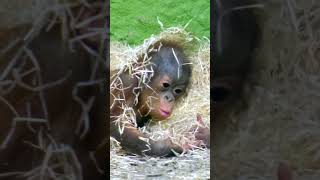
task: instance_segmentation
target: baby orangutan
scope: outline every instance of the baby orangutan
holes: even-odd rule
[[[122,83],[122,90],[115,88],[111,90],[110,101],[111,108],[110,109],[111,115],[110,130],[111,134],[116,140],[120,142],[122,147],[130,152],[137,154],[142,154],[154,156],[170,156],[174,155],[174,152],[179,153],[183,152],[183,148],[179,145],[175,144],[169,139],[155,141],[146,135],[140,132],[137,127],[142,127],[146,122],[152,118],[155,121],[161,121],[166,119],[173,113],[173,109],[176,102],[181,96],[185,95],[187,86],[189,85],[191,74],[191,66],[183,51],[183,48],[174,43],[161,42],[162,47],[158,48],[156,44],[154,49],[160,49],[149,54],[150,60],[144,71],[148,71],[152,76],[148,76],[146,84],[141,82],[146,77],[131,75],[128,70],[126,70],[117,76],[112,78],[111,82],[116,80]],[[132,108],[137,128],[133,123],[124,123],[120,116],[125,113],[124,106]],[[123,127],[122,132],[120,132],[122,127]]]

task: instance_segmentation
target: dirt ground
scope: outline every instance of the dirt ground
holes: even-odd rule
[[[144,179],[151,180],[160,180],[175,179],[179,180],[186,179],[194,180],[197,179],[202,180],[210,178],[210,150],[196,150],[190,154],[186,154],[180,157],[164,158],[137,157],[135,156],[121,156],[113,152],[110,153],[110,180],[131,179],[135,179],[140,180]]]

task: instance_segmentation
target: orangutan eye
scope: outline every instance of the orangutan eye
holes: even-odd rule
[[[177,94],[179,94],[183,92],[182,89],[178,89],[180,88],[176,89],[173,91]]]
[[[168,83],[163,83],[163,87],[166,88],[167,88],[171,85]]]

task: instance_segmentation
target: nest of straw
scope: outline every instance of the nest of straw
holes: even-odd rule
[[[38,63],[40,60],[36,57],[28,46],[39,34],[42,31],[48,31],[58,24],[61,28],[62,39],[69,43],[69,48],[73,48],[75,44],[80,45],[93,58],[104,57],[101,52],[97,52],[86,45],[85,40],[94,36],[100,36],[102,42],[106,40],[106,28],[93,28],[82,34],[77,33],[81,28],[85,28],[90,25],[93,21],[106,18],[106,2],[101,1],[92,3],[85,0],[59,1],[53,0],[41,1],[37,0],[23,1],[13,1],[1,1],[0,4],[0,41],[0,55],[1,61],[0,72],[0,102],[10,109],[16,117],[12,121],[11,127],[1,144],[1,150],[5,150],[10,141],[14,141],[18,139],[12,137],[19,123],[24,123],[28,124],[28,130],[34,133],[35,142],[24,142],[34,149],[34,152],[38,152],[41,164],[39,166],[26,171],[20,172],[13,171],[0,174],[0,178],[7,177],[15,177],[25,179],[72,179],[76,180],[83,179],[83,169],[74,150],[70,145],[60,144],[47,132],[46,127],[39,130],[32,129],[31,123],[45,124],[49,127],[48,116],[48,109],[46,101],[43,94],[43,89],[61,85],[66,79],[68,75],[57,81],[46,84],[41,84],[41,68]],[[18,85],[34,92],[38,95],[42,108],[37,111],[44,112],[44,118],[42,119],[31,117],[19,117],[17,111],[13,105],[1,95],[10,95],[16,85]],[[36,84],[27,84],[21,81],[26,74],[35,73],[38,81]],[[82,107],[84,117],[88,113],[89,105],[83,103],[80,97],[73,97]],[[75,85],[74,89],[75,93],[81,85],[88,86],[95,84],[97,80],[93,78],[85,82]],[[98,13],[83,17],[83,15],[88,8],[95,8],[99,9]],[[26,70],[24,65],[27,60],[32,61],[33,67]],[[81,126],[85,126],[90,119],[82,118]],[[31,114],[30,111],[31,104],[27,102],[27,114]],[[81,133],[85,133],[87,127],[84,127]],[[39,158],[34,160],[39,163]],[[96,70],[91,71],[95,74]]]
[[[261,46],[257,49],[252,70],[249,75],[249,79],[246,85],[244,97],[248,106],[240,113],[235,111],[225,118],[226,126],[224,133],[218,141],[223,143],[215,147],[215,171],[217,179],[258,179],[263,180],[274,179],[279,161],[286,161],[293,169],[294,179],[320,179],[319,137],[320,117],[319,111],[320,103],[320,82],[319,29],[320,1],[307,2],[302,0],[291,0],[285,1],[271,0],[259,3],[264,6],[264,10],[257,10],[262,32]]]
[[[196,115],[201,114],[203,119],[208,127],[210,123],[210,89],[209,85],[210,81],[210,44],[208,40],[200,40],[194,37],[182,28],[176,27],[165,29],[158,35],[145,40],[141,46],[131,47],[125,44],[117,42],[112,42],[110,54],[111,58],[111,70],[113,73],[113,78],[130,67],[132,74],[135,74],[134,68],[141,54],[146,55],[153,45],[159,42],[169,41],[173,41],[185,47],[185,51],[193,66],[191,82],[187,95],[180,100],[174,109],[173,114],[168,120],[156,123],[151,121],[146,127],[140,129],[140,131],[147,134],[152,138],[157,140],[169,137],[177,144],[193,143],[195,140],[194,134],[188,132],[193,125],[197,125]],[[166,159],[145,157],[126,156],[121,149],[121,145],[111,137],[111,160],[110,164],[111,168],[111,177],[115,178],[120,177],[133,177],[137,178],[156,177],[176,177],[185,178],[185,174],[177,170],[166,175],[163,172],[169,171],[176,166],[184,167],[187,169],[193,169],[193,173],[189,175],[193,177],[209,178],[209,161],[205,162],[199,159],[205,158],[209,159],[209,150],[199,150],[201,147],[193,147],[196,149],[191,153],[182,155],[179,157]],[[156,163],[159,168],[154,171],[151,165]],[[111,81],[111,89],[114,88],[114,81]],[[191,167],[189,163],[194,161],[195,165]],[[145,72],[139,68],[135,68],[140,72],[137,73]],[[143,75],[149,76],[153,74],[152,73]],[[124,166],[124,171],[119,170]],[[129,123],[135,123],[130,120]],[[140,173],[131,173],[137,171]]]

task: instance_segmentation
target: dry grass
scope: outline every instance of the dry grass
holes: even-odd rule
[[[1,64],[3,69],[0,75],[0,103],[4,104],[14,113],[15,117],[13,118],[11,128],[1,144],[0,148],[5,149],[12,138],[16,128],[17,123],[26,122],[30,131],[34,132],[38,144],[33,144],[30,142],[24,142],[44,156],[40,166],[24,172],[9,172],[0,174],[0,177],[18,176],[28,179],[63,179],[78,180],[82,179],[82,168],[74,151],[70,146],[57,143],[46,130],[35,131],[29,123],[45,123],[49,129],[47,104],[44,96],[44,90],[54,86],[58,86],[65,81],[70,74],[63,77],[59,80],[52,82],[46,84],[42,83],[41,68],[38,62],[40,61],[27,46],[39,35],[40,31],[44,29],[48,31],[57,24],[61,25],[62,38],[69,43],[71,49],[75,43],[81,45],[86,51],[94,57],[101,56],[101,52],[97,52],[89,48],[83,41],[88,38],[98,35],[101,35],[102,40],[105,40],[106,29],[92,29],[88,32],[79,36],[74,33],[96,19],[105,17],[105,10],[101,8],[101,12],[94,16],[90,16],[85,19],[79,17],[83,16],[84,10],[89,6],[93,8],[97,7],[104,7],[105,2],[88,4],[85,0],[59,1],[41,1],[34,0],[23,3],[16,1],[1,1],[1,7],[7,7],[7,9],[2,9],[2,15],[0,18],[6,19],[0,25],[1,32],[10,28],[17,28],[28,23],[30,28],[25,32],[14,38],[8,39],[7,46],[0,50]],[[34,92],[39,96],[42,109],[37,110],[44,113],[44,119],[29,117],[21,117],[13,105],[1,95],[9,95],[16,85]],[[96,69],[94,69],[90,80],[86,82],[80,82],[74,87],[73,94],[74,100],[81,104],[83,111],[81,121],[78,126],[84,129],[79,133],[81,137],[87,132],[89,120],[87,115],[93,102],[85,104],[80,97],[76,96],[78,88],[82,86],[89,86],[99,82],[93,78],[96,73]],[[21,81],[24,77],[31,74],[35,74],[35,81],[32,85]],[[30,108],[31,104],[27,102],[26,109],[27,114],[31,115]],[[24,65],[29,60],[33,66],[27,70]],[[80,8],[78,14],[72,9],[76,7]],[[12,58],[7,58],[13,54]]]
[[[225,119],[229,122],[226,128],[224,137],[220,138],[221,146],[216,146],[214,150],[217,154],[215,159],[217,176],[220,179],[258,179],[264,180],[275,179],[275,172],[279,162],[285,160],[293,167],[294,179],[319,179],[320,175],[319,137],[320,127],[320,108],[320,80],[319,31],[320,3],[316,1],[290,0],[271,0],[262,2],[264,10],[258,10],[261,18],[259,22],[262,28],[262,44],[257,50],[257,57],[254,62],[253,70],[246,86],[245,97],[249,106],[241,113],[235,112]]]
[[[192,63],[193,69],[192,81],[187,96],[182,99],[176,107],[172,116],[166,122],[150,123],[147,127],[139,130],[149,135],[154,139],[160,139],[169,137],[178,144],[182,144],[194,141],[194,135],[188,132],[192,125],[196,125],[196,115],[200,113],[207,125],[209,125],[210,113],[210,104],[209,95],[210,89],[209,85],[210,81],[210,47],[208,41],[202,40],[197,47],[195,51],[187,48],[187,53]],[[209,160],[210,150],[202,150],[196,147],[194,151],[184,154],[179,157],[169,158],[138,157],[125,155],[115,140],[111,139],[110,165],[111,175],[111,179],[146,179],[198,179],[207,179],[210,175],[209,169],[210,165]],[[168,38],[176,40],[183,43],[193,41],[192,36],[187,33],[181,28],[170,28],[163,31],[160,35],[152,37],[144,42],[143,46],[132,47],[116,42],[111,43],[111,70],[122,69],[132,62],[132,59],[136,60],[137,54],[145,51],[153,44],[160,40]],[[184,174],[188,171],[188,175]]]

